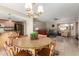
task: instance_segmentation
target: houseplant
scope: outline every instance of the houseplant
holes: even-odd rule
[[[38,38],[38,33],[37,32],[33,32],[30,34],[31,40],[37,40]]]

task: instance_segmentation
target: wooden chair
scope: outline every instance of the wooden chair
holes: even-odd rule
[[[55,48],[56,44],[55,42],[51,42],[49,46],[50,50],[50,56],[53,55],[54,55]]]
[[[53,55],[55,48],[55,47],[54,43],[49,43],[51,44],[47,45],[48,46],[40,50],[37,54],[39,56],[49,56]]]
[[[33,55],[23,50],[19,51],[21,52],[16,53],[15,57],[16,56],[31,56]]]
[[[3,46],[4,46],[5,51],[8,56],[13,56],[14,54],[14,47],[12,46],[10,46],[5,42]]]
[[[50,49],[48,48],[44,48],[37,53],[39,57],[40,56],[49,56],[50,52]]]
[[[17,37],[18,37],[17,33],[15,32],[7,32],[1,35],[1,40],[0,40],[2,44],[1,43],[2,46],[5,50],[8,56],[9,55],[14,55],[16,52],[16,50],[14,46],[13,45],[13,40]]]

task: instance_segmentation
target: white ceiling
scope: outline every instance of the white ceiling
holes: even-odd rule
[[[44,13],[38,18],[39,20],[46,21],[53,20],[54,18],[58,18],[59,19],[65,17],[65,18],[72,17],[79,16],[79,4],[77,3],[40,3],[36,4],[36,6],[41,5],[43,5],[44,9]],[[17,11],[23,14],[27,14],[26,13],[24,5],[26,4],[22,3],[0,3],[1,6],[4,6]],[[17,16],[16,15],[16,17],[17,17]]]
[[[43,14],[40,18],[40,19],[45,20],[53,20],[55,18],[59,18],[57,19],[63,18],[67,18],[74,17],[79,15],[79,4],[72,3],[74,4],[70,3],[69,4],[67,3],[48,3],[46,4],[42,4],[44,7],[45,12]]]
[[[17,11],[25,14],[25,9],[24,5],[26,4],[23,3],[0,3],[0,5],[4,6]]]

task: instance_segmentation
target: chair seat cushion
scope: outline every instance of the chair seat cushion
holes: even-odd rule
[[[23,50],[19,52],[15,55],[18,56],[33,56],[31,54]]]
[[[50,49],[48,48],[44,48],[37,53],[39,56],[49,56],[50,52]]]

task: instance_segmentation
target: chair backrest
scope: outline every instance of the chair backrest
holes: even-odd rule
[[[50,54],[50,49],[48,48],[42,48],[37,54],[37,55],[42,56],[49,56]]]
[[[4,45],[5,41],[8,41],[8,44],[10,44],[12,45],[13,38],[14,39],[19,36],[17,32],[4,32],[1,36],[1,40],[0,41],[2,41]]]
[[[5,51],[7,55],[12,56],[14,55],[13,47],[10,47],[7,43],[6,41],[3,46],[4,46]]]
[[[50,50],[50,55],[52,55],[53,54],[55,49],[56,43],[54,40],[53,42],[51,42],[49,46]]]
[[[55,40],[54,42],[53,40],[50,44],[45,46],[45,47],[43,48],[50,49],[49,56],[51,56],[54,52],[56,44]]]
[[[50,56],[54,54],[55,46],[55,42],[51,42],[49,45],[47,45],[38,52],[37,54],[43,56]]]

